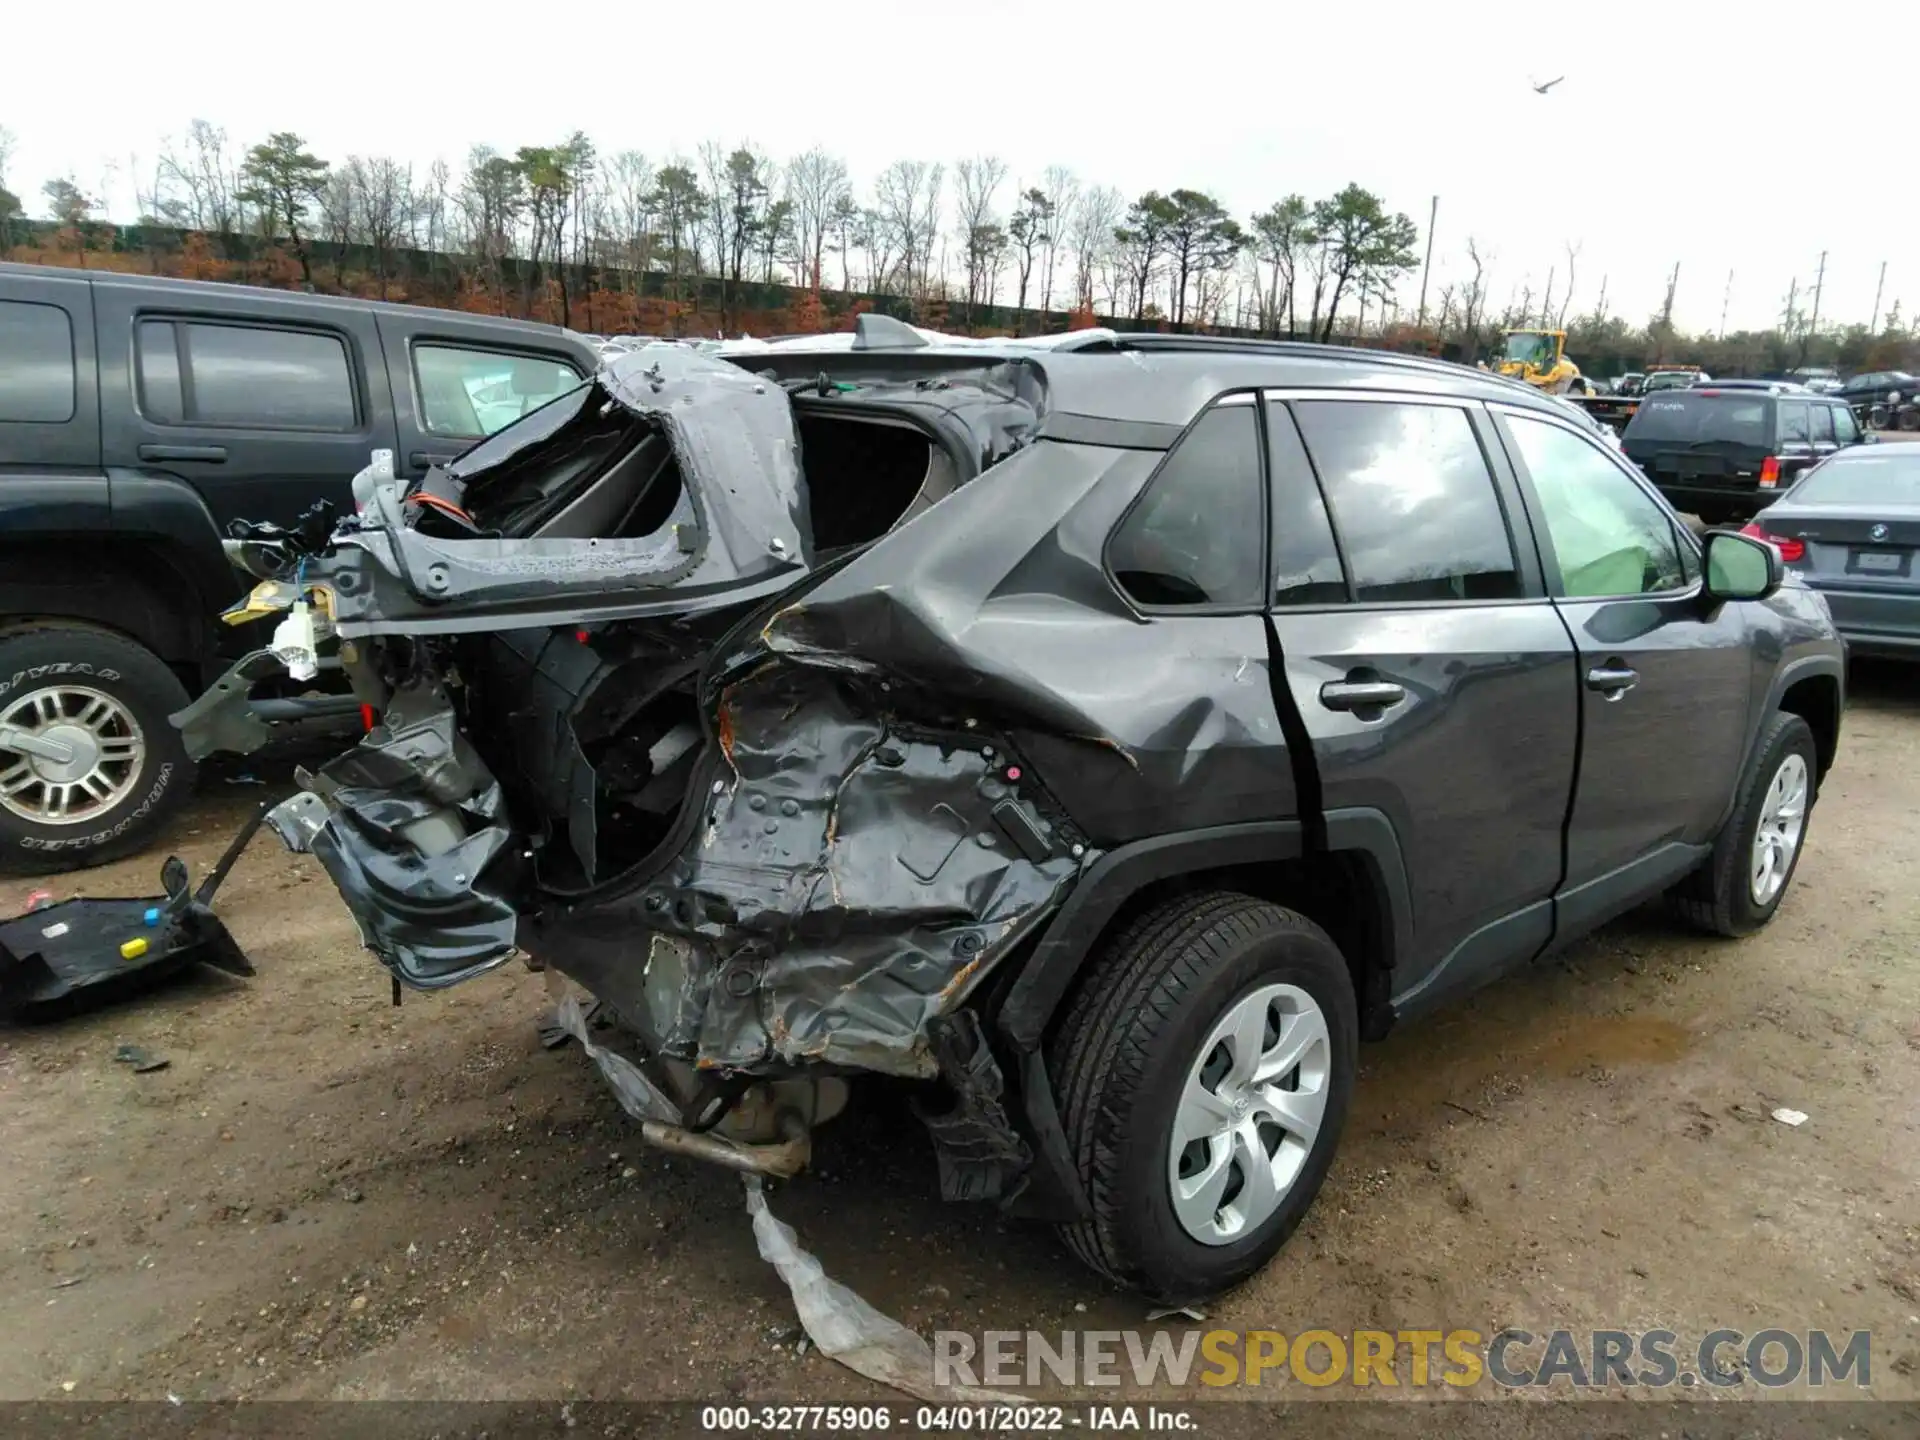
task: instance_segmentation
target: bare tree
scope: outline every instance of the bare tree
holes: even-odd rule
[[[1575,294],[1576,268],[1578,256],[1582,247],[1580,243],[1568,242],[1565,247],[1568,263],[1567,290],[1560,307],[1555,322],[1555,328],[1565,330],[1567,323],[1567,317]]]
[[[608,259],[622,272],[631,294],[641,294],[642,276],[652,268],[657,196],[657,176],[654,168],[640,151],[626,150],[613,156],[609,168],[608,222],[610,229]]]
[[[1125,202],[1120,192],[1110,185],[1083,190],[1074,206],[1066,212],[1065,241],[1074,256],[1074,298],[1077,306],[1092,309],[1094,304],[1094,278],[1097,270],[1107,270],[1111,275],[1114,259],[1114,232],[1125,211]],[[1111,280],[1108,287],[1109,308],[1113,308],[1116,297]]]
[[[214,236],[224,253],[230,253],[232,240],[244,225],[238,160],[229,152],[225,129],[196,118],[189,125],[183,152],[174,149],[171,141],[164,142],[158,166],[167,183],[169,197],[157,214],[159,219]]]
[[[995,156],[959,160],[955,168],[957,210],[955,232],[966,261],[966,322],[973,325],[975,308],[989,297],[988,274],[990,265],[995,271],[1005,247],[1006,235],[998,221],[994,208],[995,195],[1008,173],[1005,163]]]
[[[786,198],[790,202],[793,219],[795,246],[804,272],[799,283],[818,289],[829,234],[839,223],[843,201],[851,205],[851,192],[845,162],[817,147],[794,158],[788,166]],[[845,248],[841,250],[844,266]]]
[[[943,167],[937,163],[903,160],[895,162],[882,171],[875,185],[875,214],[886,238],[881,243],[898,256],[900,292],[912,296],[917,282],[924,291],[942,209]],[[870,281],[876,289],[890,288],[891,277],[877,272]]]
[[[386,299],[396,249],[412,230],[412,169],[388,157],[365,158],[356,156],[349,158],[347,173],[354,198],[353,212],[358,228],[358,237],[373,253],[381,299]]]
[[[349,166],[332,172],[318,198],[320,217],[320,233],[333,252],[334,289],[344,289],[344,272],[348,249],[360,231],[357,207],[359,188],[354,184],[351,161]]]
[[[1044,330],[1045,318],[1051,309],[1055,279],[1055,266],[1063,230],[1080,203],[1080,184],[1073,171],[1064,166],[1054,165],[1046,169],[1042,187],[1052,210],[1042,253],[1039,305]]]
[[[1488,270],[1492,257],[1481,255],[1476,239],[1470,236],[1466,243],[1467,254],[1472,267],[1472,274],[1461,295],[1460,304],[1463,341],[1468,353],[1477,352],[1481,345],[1480,334],[1488,293]]]

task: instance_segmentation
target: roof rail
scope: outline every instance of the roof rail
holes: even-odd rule
[[[1148,332],[1089,332],[1086,344],[1056,346],[1060,350],[1086,352],[1104,348],[1122,351],[1266,355],[1308,359],[1366,358],[1369,362],[1394,364],[1411,369],[1457,375],[1466,366],[1428,356],[1350,345],[1340,345],[1309,341]],[[1490,371],[1472,371],[1480,379],[1504,382],[1535,394],[1535,388]]]

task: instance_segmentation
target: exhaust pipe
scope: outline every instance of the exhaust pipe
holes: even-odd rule
[[[783,1141],[775,1144],[739,1144],[709,1133],[697,1132],[655,1119],[642,1120],[640,1130],[642,1140],[656,1148],[706,1161],[738,1172],[777,1178],[790,1178],[804,1168],[810,1159],[810,1131],[798,1115],[789,1112],[780,1116],[779,1129]]]

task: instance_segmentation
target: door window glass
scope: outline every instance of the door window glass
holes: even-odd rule
[[[140,324],[137,343],[141,399],[144,413],[155,422],[240,428],[348,432],[358,428],[355,388],[346,347],[341,337],[326,333],[239,325],[153,320]]]
[[[1779,408],[1779,433],[1781,444],[1809,442],[1808,406],[1804,403],[1781,402]]]
[[[1509,415],[1506,421],[1537,495],[1561,575],[1560,593],[1568,598],[1592,598],[1643,594],[1684,588],[1688,582],[1679,542],[1667,512],[1599,448],[1572,432],[1526,417]]]
[[[1256,413],[1252,405],[1231,405],[1211,409],[1177,445],[1113,535],[1107,556],[1115,580],[1138,604],[1154,607],[1215,606],[1258,607],[1263,593],[1261,483]]]
[[[1835,439],[1835,432],[1832,408],[1826,405],[1816,404],[1810,407],[1812,439],[1817,444],[1832,444]]]
[[[1489,470],[1465,410],[1456,407],[1397,402],[1303,401],[1294,406],[1303,437],[1326,492],[1359,602],[1492,600],[1518,597],[1520,588],[1508,531]]]
[[[1293,418],[1283,404],[1273,403],[1267,409],[1270,486],[1272,601],[1276,606],[1307,605],[1345,602],[1349,595],[1324,503]]]
[[[1840,444],[1852,444],[1859,440],[1860,432],[1855,418],[1851,410],[1845,406],[1830,407],[1836,440]]]
[[[474,439],[491,434],[579,385],[580,377],[572,367],[557,360],[460,347],[420,344],[412,350],[423,429],[436,435]]]

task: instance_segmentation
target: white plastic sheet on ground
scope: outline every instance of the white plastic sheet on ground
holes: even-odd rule
[[[1022,1403],[1027,1398],[1019,1394],[960,1385],[936,1385],[933,1353],[927,1342],[917,1333],[877,1310],[853,1291],[826,1276],[818,1261],[799,1246],[794,1230],[773,1216],[766,1202],[759,1176],[745,1176],[746,1202],[760,1256],[774,1266],[788,1286],[804,1331],[824,1354],[864,1376],[931,1403],[960,1401]]]
[[[549,971],[549,993],[557,996],[556,1019],[575,1039],[598,1066],[627,1113],[635,1119],[660,1121],[674,1125],[681,1124],[681,1114],[672,1100],[658,1089],[632,1061],[614,1051],[595,1045],[590,1038],[586,1018],[577,994],[570,988],[554,983],[555,972]]]

